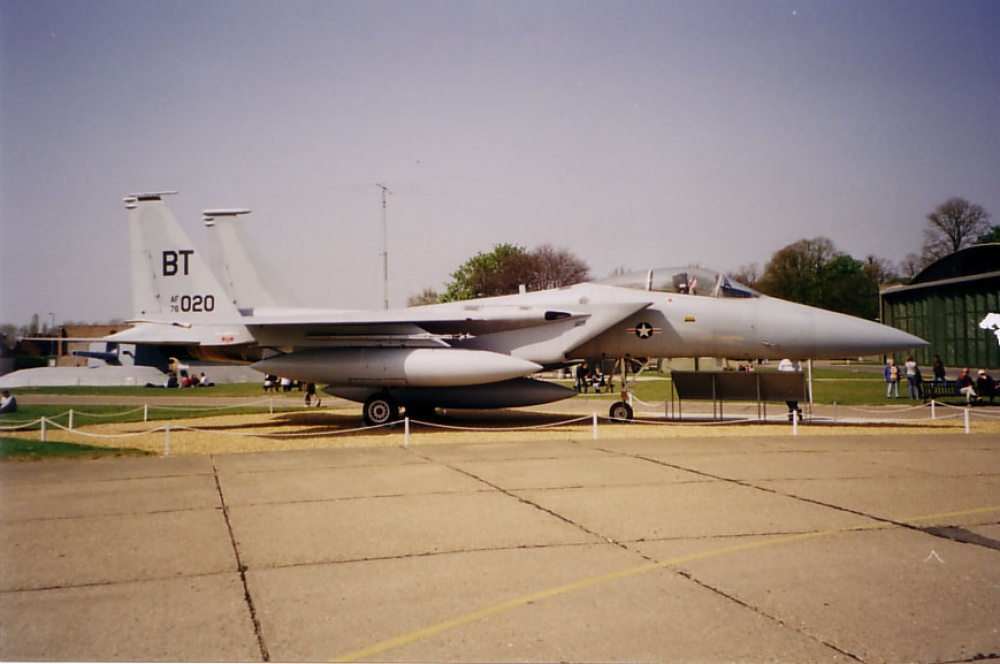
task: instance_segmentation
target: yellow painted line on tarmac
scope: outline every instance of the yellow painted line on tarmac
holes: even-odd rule
[[[433,625],[344,654],[330,661],[337,662],[359,661],[451,630],[469,624],[527,605],[576,591],[597,586],[621,579],[646,573],[651,571],[729,554],[844,533],[898,527],[884,521],[778,537],[685,555],[584,579],[513,599]],[[900,519],[899,523],[911,523],[953,517],[1000,511],[1000,505]]]

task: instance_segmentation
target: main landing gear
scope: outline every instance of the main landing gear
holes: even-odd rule
[[[379,426],[398,420],[399,416],[399,407],[395,400],[388,394],[383,392],[379,392],[371,396],[364,402],[363,409],[363,422],[365,426]]]

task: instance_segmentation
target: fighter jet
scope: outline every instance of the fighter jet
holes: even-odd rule
[[[363,404],[363,421],[370,426],[398,420],[401,408],[417,412],[438,408],[506,408],[554,402],[577,394],[572,389],[533,378],[539,372],[571,367],[590,359],[713,357],[740,359],[815,359],[853,357],[906,350],[927,345],[923,339],[878,323],[768,297],[713,270],[689,267],[655,269],[557,289],[392,310],[367,311],[283,308],[258,285],[242,300],[236,283],[225,288],[180,227],[164,201],[165,192],[126,196],[130,230],[136,327],[109,337],[107,341],[182,347],[194,358],[249,362],[262,373],[326,385],[325,392]],[[232,248],[217,270],[234,275],[233,265],[253,260]],[[208,220],[231,219],[245,210],[207,211]],[[611,407],[614,418],[631,418],[631,410],[624,400]]]

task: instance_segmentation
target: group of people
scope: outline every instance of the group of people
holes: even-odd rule
[[[977,378],[973,381],[968,368],[963,368],[956,382],[956,389],[958,393],[966,397],[967,403],[974,404],[982,404],[987,397],[991,405],[998,394],[996,381],[984,370],[979,370]]]
[[[296,382],[289,378],[275,376],[277,375],[269,374],[264,377],[263,388],[265,392],[273,391],[276,392],[280,389],[283,393],[290,393],[294,387],[298,387],[300,391],[304,388],[304,384]]]
[[[904,375],[907,381],[908,395],[911,399],[922,399],[922,391],[921,384],[923,379],[921,370],[912,356],[908,356],[903,367],[896,364],[894,358],[889,358],[884,369],[884,377],[887,384],[886,398],[899,398],[899,386]]]
[[[899,385],[905,375],[907,383],[909,399],[923,399],[923,377],[919,367],[912,356],[908,356],[903,366],[898,366],[893,358],[888,359],[884,369],[884,378],[887,385],[886,398],[899,398]],[[991,404],[998,394],[996,381],[984,370],[980,369],[976,378],[972,377],[969,368],[963,368],[955,382],[955,395],[965,396],[968,403],[982,403],[984,398],[988,398]],[[947,383],[946,369],[939,355],[934,355],[932,361],[933,382],[938,383]]]
[[[170,373],[165,387],[170,388],[180,387],[184,388],[193,387],[207,387],[214,386],[214,383],[209,380],[203,371],[200,375],[190,374],[185,370],[181,370],[179,377],[177,373]]]
[[[602,369],[598,366],[593,372],[589,371],[586,365],[582,364],[576,366],[576,375],[575,388],[577,392],[587,393],[592,386],[596,394],[603,391],[610,392],[613,388],[613,381],[611,377],[603,373]]]
[[[282,392],[289,393],[296,385],[299,390],[305,393],[304,401],[306,407],[314,405],[319,408],[322,403],[321,398],[317,396],[316,388],[314,383],[295,382],[287,378],[279,378],[277,375],[267,374],[263,383],[263,389],[265,393],[272,391],[277,392],[280,388]]]

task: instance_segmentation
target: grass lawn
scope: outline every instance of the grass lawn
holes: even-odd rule
[[[78,444],[54,442],[44,442],[6,437],[0,437],[0,461],[36,461],[46,459],[93,459],[105,457],[140,456],[148,456],[152,454],[142,450],[128,448],[109,448]]]
[[[243,407],[211,407],[208,401],[204,408],[198,406],[172,407],[157,404],[158,397],[177,396],[199,398],[220,397],[243,398],[249,403],[265,398],[258,383],[220,385],[209,388],[166,390],[154,390],[142,387],[94,387],[88,386],[20,388],[14,391],[17,396],[32,395],[57,395],[67,397],[68,404],[27,404],[20,400],[17,413],[0,416],[0,461],[23,460],[39,460],[49,458],[91,458],[148,455],[145,451],[129,448],[110,448],[79,444],[31,441],[3,434],[18,431],[39,431],[41,417],[64,428],[70,426],[70,410],[73,427],[101,423],[120,423],[185,419],[217,414],[252,414],[270,411],[270,403]],[[150,407],[127,405],[101,405],[71,402],[74,397],[103,396],[141,397]],[[275,399],[274,411],[301,410],[299,393],[293,392],[295,399]]]

